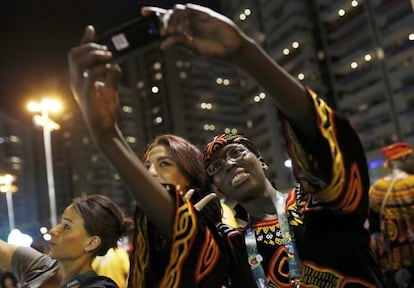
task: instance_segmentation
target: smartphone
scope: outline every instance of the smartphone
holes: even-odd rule
[[[95,37],[94,42],[107,46],[112,53],[113,59],[117,59],[148,44],[160,39],[160,29],[161,29],[159,17],[154,14],[149,16],[136,18],[128,22],[122,24],[102,34]]]

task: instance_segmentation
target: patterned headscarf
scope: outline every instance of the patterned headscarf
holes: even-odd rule
[[[224,134],[219,134],[212,138],[209,142],[205,147],[203,152],[204,160],[204,166],[207,168],[211,162],[211,159],[214,154],[229,144],[236,143],[242,144],[244,146],[253,153],[259,158],[261,155],[259,151],[255,145],[247,138],[241,135],[233,134],[226,134],[222,133]]]
[[[398,142],[382,148],[381,149],[381,150],[386,160],[383,167],[387,168],[389,164],[389,162],[400,158],[404,156],[409,155],[413,153],[413,151],[410,144],[406,142]]]

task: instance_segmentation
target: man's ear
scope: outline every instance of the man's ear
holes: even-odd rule
[[[265,172],[268,168],[268,166],[265,161],[263,157],[258,157],[258,159],[261,163],[263,170],[265,170]]]
[[[88,242],[87,243],[85,248],[85,252],[91,252],[98,248],[100,246],[101,242],[101,238],[99,236],[95,235],[95,236],[90,237]]]

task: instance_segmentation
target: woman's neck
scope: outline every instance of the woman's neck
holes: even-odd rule
[[[64,285],[70,281],[74,278],[85,273],[93,271],[91,264],[91,261],[88,260],[80,265],[77,263],[74,264],[72,260],[71,263],[67,263],[61,262],[61,266],[58,272],[60,280],[60,286]]]

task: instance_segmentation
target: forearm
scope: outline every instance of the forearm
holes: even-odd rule
[[[0,268],[2,268],[6,270],[11,270],[12,263],[12,259],[15,252],[17,248],[17,246],[9,244],[6,242],[0,239]]]
[[[248,37],[244,37],[245,39],[241,47],[232,59],[235,64],[249,74],[266,92],[278,109],[290,120],[294,127],[307,136],[312,136],[316,133],[315,116],[313,109],[313,105],[310,98],[307,94],[304,87],[273,60],[269,56],[260,46]]]
[[[104,154],[118,173],[129,189],[141,209],[165,237],[169,238],[171,235],[171,231],[174,215],[175,206],[173,198],[157,180],[150,175],[143,164],[126,142],[119,129],[114,129],[112,133],[105,134],[105,139],[100,139],[99,147]]]

